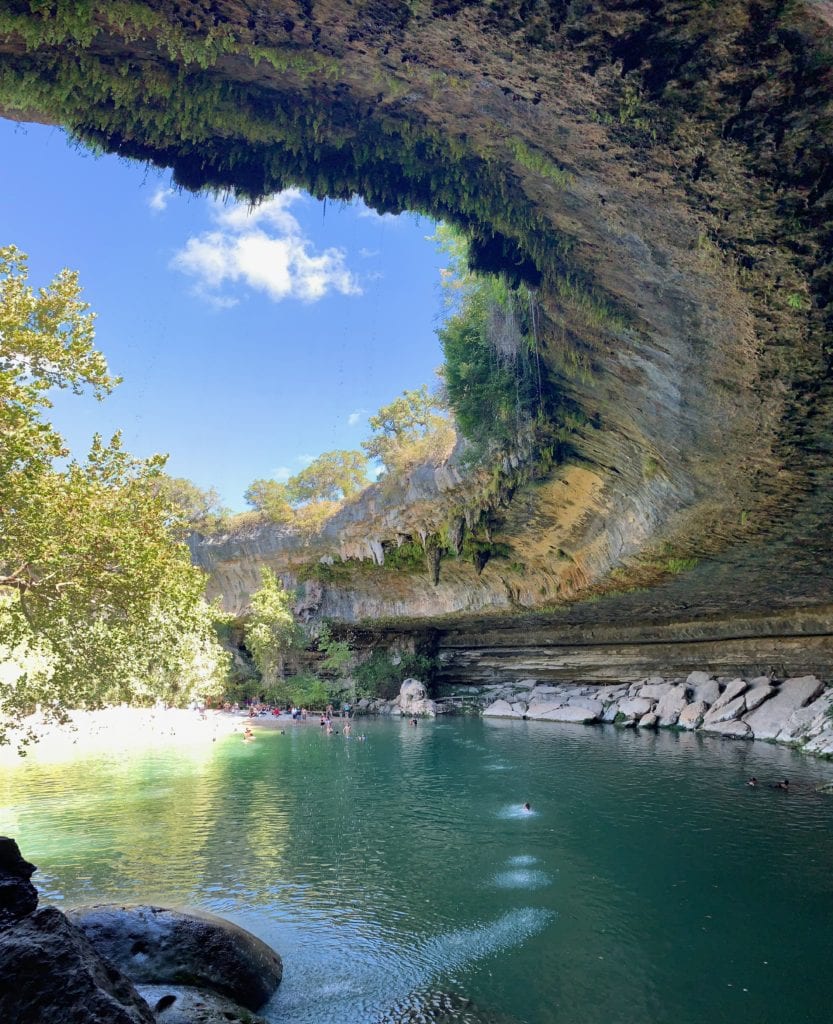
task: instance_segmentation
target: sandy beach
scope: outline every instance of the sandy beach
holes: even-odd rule
[[[220,738],[236,732],[242,733],[247,724],[260,725],[265,719],[249,719],[245,712],[234,713],[207,709],[202,715],[198,711],[179,709],[135,708],[121,706],[92,711],[73,711],[69,713],[69,721],[63,724],[46,721],[39,715],[30,716],[24,723],[24,729],[12,735],[12,742],[0,747],[0,766],[18,764],[23,760],[18,752],[18,737],[23,735],[26,727],[31,728],[38,741],[27,744],[25,759],[45,763],[67,761],[89,754],[125,752],[154,747],[208,745]]]

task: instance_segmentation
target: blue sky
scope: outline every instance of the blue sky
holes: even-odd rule
[[[323,204],[302,193],[285,193],[256,209],[171,190],[169,175],[112,157],[95,157],[69,144],[61,130],[0,121],[0,244],[13,243],[30,255],[30,284],[45,285],[64,266],[79,271],[85,299],[97,313],[97,344],[124,383],[104,402],[58,394],[53,419],[77,455],[85,455],[92,433],[122,430],[126,447],[136,455],[169,452],[168,472],[217,488],[224,503],[235,510],[245,507],[242,496],[250,481],[260,477],[285,478],[322,451],[356,447],[367,434],[367,417],[406,388],[430,382],[443,357],[434,332],[441,307],[439,283],[443,259],[429,240],[435,225],[424,218],[379,216],[361,205]]]

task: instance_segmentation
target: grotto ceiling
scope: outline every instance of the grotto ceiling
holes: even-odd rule
[[[773,634],[829,635],[831,595],[831,365],[833,330],[833,3],[735,0],[350,0],[72,3],[12,0],[0,9],[0,111],[7,117],[62,125],[101,150],[169,167],[182,187],[231,189],[255,199],[292,184],[335,199],[359,194],[378,211],[418,210],[465,228],[478,267],[504,271],[536,291],[539,352],[550,387],[560,396],[557,451],[520,453],[487,481],[461,483],[452,471],[367,496],[313,539],[285,542],[263,535],[215,540],[195,552],[230,607],[242,610],[261,562],[295,573],[334,550],[351,557],[345,568],[307,574],[310,610],[349,620],[423,621],[447,630],[556,629],[575,636],[688,636]],[[430,537],[474,508],[506,556],[483,567],[450,558],[420,574],[397,574],[367,559],[403,537]]]

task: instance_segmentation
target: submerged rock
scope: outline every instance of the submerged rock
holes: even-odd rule
[[[107,957],[136,984],[169,984],[210,989],[233,1000],[249,1010],[257,1010],[267,1002],[279,985],[282,977],[282,960],[272,949],[255,936],[231,923],[209,914],[149,906],[100,905],[72,910],[68,915],[100,955]]]
[[[138,991],[154,1012],[157,1024],[266,1024],[266,1020],[218,993],[182,986],[147,985],[138,987]]]
[[[6,1024],[154,1024],[154,1015],[129,980],[104,959],[57,908],[44,908],[35,911],[0,933],[0,1019]]]

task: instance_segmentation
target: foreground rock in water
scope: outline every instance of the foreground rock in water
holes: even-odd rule
[[[0,1024],[262,1024],[266,1022],[249,1011],[260,1008],[276,990],[282,978],[282,959],[255,936],[213,915],[151,907],[100,906],[74,911],[69,917],[54,907],[37,910],[38,892],[29,880],[36,868],[24,860],[14,839],[0,836]],[[130,979],[145,983],[140,994]]]
[[[101,958],[80,932],[56,908],[42,908],[26,916],[0,933],[0,1019],[7,1024],[154,1024],[154,1015],[131,983],[118,970]]]
[[[262,1007],[275,992],[282,978],[282,960],[273,950],[250,933],[214,915],[149,906],[100,905],[71,911],[68,916],[100,954],[111,961],[135,983],[146,985],[166,984],[210,989],[253,1011]]]
[[[13,923],[36,909],[38,902],[37,890],[30,880],[32,874],[37,870],[35,866],[24,860],[15,841],[7,837],[0,837],[0,930]]]
[[[138,986],[138,991],[153,1010],[158,1024],[266,1024],[264,1019],[219,994],[189,987],[155,985],[151,986]]]
[[[530,693],[530,680],[483,688],[484,716],[587,723],[604,722],[641,728],[672,727],[733,738],[773,740],[799,746],[812,753],[833,757],[833,688],[828,688],[815,676],[792,678],[775,685],[769,677],[716,679],[701,671],[691,673],[686,679],[663,680],[656,677],[635,683],[603,686],[587,685],[534,686]]]

